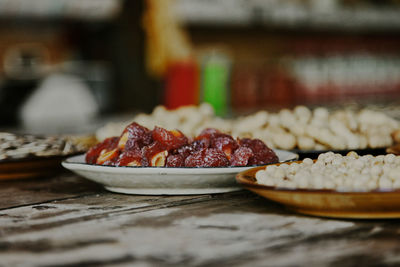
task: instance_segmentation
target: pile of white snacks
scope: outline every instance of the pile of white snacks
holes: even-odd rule
[[[209,127],[216,128],[233,136],[241,137],[256,138],[263,140],[271,148],[311,150],[381,148],[390,146],[394,143],[391,134],[400,127],[399,122],[380,112],[364,109],[357,112],[349,110],[341,110],[330,112],[325,108],[320,107],[312,110],[304,106],[297,106],[293,110],[283,109],[276,113],[270,113],[266,111],[262,111],[246,116],[230,119],[225,119],[215,116],[213,108],[207,104],[202,104],[198,106],[188,106],[170,111],[161,106],[156,107],[151,114],[139,114],[132,119],[140,124],[152,129],[155,125],[169,129],[178,129],[188,136],[195,136],[202,130]],[[129,122],[109,124],[98,130],[96,136],[101,141],[110,136],[117,136]]]
[[[361,156],[354,152],[350,152],[345,156],[331,152],[327,152],[319,155],[318,159],[314,162],[308,158],[304,159],[301,163],[284,164],[267,166],[265,170],[261,170],[256,173],[257,184],[292,189],[298,188],[303,189],[328,189],[345,192],[356,191],[389,190],[400,189],[400,156],[396,156],[391,154],[376,156],[369,155]]]

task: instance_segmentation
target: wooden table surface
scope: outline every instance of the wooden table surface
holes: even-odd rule
[[[65,172],[53,177],[0,182],[0,266],[209,266],[383,266],[400,266],[400,220],[357,221],[328,219],[304,216],[292,213],[279,205],[261,198],[247,191],[209,195],[179,196],[138,196],[109,193],[97,185],[73,174]]]

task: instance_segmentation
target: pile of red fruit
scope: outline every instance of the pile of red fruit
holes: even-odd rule
[[[127,126],[120,137],[112,137],[107,139],[93,147],[86,153],[86,162],[90,164],[95,164],[117,166],[155,166],[178,167],[215,167],[238,166],[247,166],[272,163],[278,162],[278,158],[274,151],[269,148],[259,139],[249,139],[245,138],[236,140],[229,135],[221,132],[215,129],[206,129],[199,135],[192,140],[188,138],[181,132],[176,130],[170,131],[156,126],[152,131],[136,123],[133,123]]]

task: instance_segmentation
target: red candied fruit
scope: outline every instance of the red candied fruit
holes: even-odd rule
[[[231,166],[247,166],[249,162],[249,159],[254,156],[254,155],[251,149],[243,146],[236,149],[231,158],[230,163]]]
[[[247,138],[235,140],[229,135],[212,128],[205,129],[202,133],[193,140],[189,140],[181,131],[170,131],[156,126],[152,131],[136,123],[132,123],[126,127],[123,133],[120,137],[112,137],[93,147],[86,154],[86,162],[90,164],[97,164],[121,166],[136,166],[201,167],[244,166],[272,163],[278,162],[278,156],[260,140]]]
[[[201,139],[199,140],[193,141],[193,142],[187,145],[183,146],[179,148],[174,151],[174,154],[180,154],[185,158],[189,156],[189,155],[193,153],[209,147],[210,145],[210,141],[207,139]]]
[[[87,163],[92,164],[96,164],[98,158],[100,154],[103,150],[108,151],[115,149],[117,146],[119,139],[118,137],[111,137],[106,139],[102,142],[94,146],[87,151],[85,159]]]
[[[143,147],[142,152],[142,166],[151,166],[151,161],[154,156],[160,152],[164,151],[166,150],[164,145],[157,141],[154,141],[153,143],[147,146]]]
[[[171,150],[176,149],[185,145],[188,144],[188,138],[181,132],[176,130],[170,131],[167,130],[156,126],[152,132],[152,136],[154,140],[159,142],[165,146],[167,150]]]
[[[206,139],[199,139],[201,140],[196,140],[191,143],[192,146],[194,151],[198,151],[203,149],[205,148],[209,148],[210,146],[210,140]]]
[[[174,155],[170,155],[167,157],[167,161],[166,166],[169,167],[183,167],[185,162],[184,157],[182,155],[178,154]]]
[[[245,139],[240,139],[239,142],[240,146],[242,146],[250,148],[254,154],[254,156],[249,159],[249,165],[256,165],[272,163],[277,163],[279,160],[277,156],[274,151],[265,145],[261,140],[257,139],[253,139],[243,138]]]
[[[134,122],[132,123],[126,127],[123,133],[120,138],[122,142],[122,147],[119,148],[126,150],[130,150],[139,148],[139,149],[152,143],[152,136],[151,131],[147,128],[138,124],[138,123]],[[128,133],[127,135],[125,134]]]
[[[238,144],[231,136],[226,134],[223,134],[211,140],[211,147],[214,148],[215,148],[224,152],[228,159],[230,159],[234,151],[238,148]]]
[[[212,128],[205,128],[195,139],[195,140],[206,139],[211,139],[219,136],[224,134],[219,131],[219,130]]]
[[[134,150],[125,151],[122,153],[120,155],[115,165],[118,166],[141,166],[142,162],[141,163],[142,157],[141,150],[137,149],[132,149]]]
[[[116,162],[119,156],[120,152],[118,149],[113,149],[109,151],[102,150],[104,151],[100,153],[100,154],[96,161],[96,164],[105,165],[115,165]]]
[[[188,167],[218,167],[229,166],[229,161],[223,152],[217,149],[210,148],[206,149],[205,149],[195,152],[185,159],[185,166]]]

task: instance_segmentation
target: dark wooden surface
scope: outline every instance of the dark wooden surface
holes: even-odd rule
[[[246,191],[222,194],[186,196],[138,196],[109,193],[97,185],[70,173],[63,173],[54,177],[25,180],[0,182],[0,266],[209,266],[400,266],[400,220],[361,221],[351,220],[337,220],[303,216],[287,211],[281,206]]]

